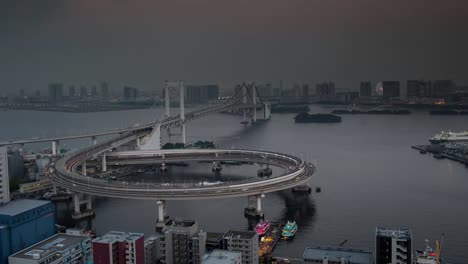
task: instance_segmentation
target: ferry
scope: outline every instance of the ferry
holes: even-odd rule
[[[448,142],[453,142],[451,143],[460,142],[468,142],[468,131],[460,132],[450,132],[452,131],[445,132],[443,131],[439,134],[437,134],[433,137],[428,139],[431,144],[438,144]]]
[[[268,221],[260,221],[255,227],[254,229],[256,233],[260,236],[261,236],[267,233],[268,230],[270,229],[271,225]]]
[[[293,222],[288,221],[286,225],[284,227],[282,231],[282,232],[283,239],[288,239],[293,238],[297,231],[297,225],[295,221]]]
[[[426,249],[424,250],[418,250],[416,251],[415,260],[414,264],[445,264],[444,260],[440,258],[440,249],[441,249],[440,245],[438,241],[436,241],[435,246],[435,250],[431,247],[429,245],[429,240],[426,240]]]

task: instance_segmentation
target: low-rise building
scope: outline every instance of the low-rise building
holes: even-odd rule
[[[205,264],[241,264],[242,262],[242,254],[241,252],[222,250],[217,249],[210,253],[203,256],[202,263]]]
[[[0,207],[0,264],[7,264],[9,256],[25,248],[35,244],[55,234],[55,207],[50,201],[36,200],[15,200],[1,206]]]
[[[255,264],[259,262],[259,257],[258,253],[259,247],[259,243],[258,234],[253,231],[234,231],[230,230],[224,235],[223,244],[223,249],[231,251],[236,251],[242,253],[242,264]]]
[[[85,263],[90,260],[91,248],[91,239],[87,236],[78,236],[59,233],[19,252],[9,257],[9,264],[34,264],[57,263],[69,264],[80,263]]]
[[[144,235],[141,233],[128,233],[115,231],[111,231],[104,236],[96,238],[92,241],[93,249],[93,264],[120,264],[124,263],[129,264],[144,264],[145,260],[145,256]]]
[[[373,264],[374,260],[373,253],[362,250],[346,248],[338,247],[307,247],[303,254],[303,259],[305,263],[315,263],[338,264]]]

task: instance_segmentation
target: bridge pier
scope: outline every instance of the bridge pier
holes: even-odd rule
[[[95,145],[97,144],[97,139],[94,135],[92,138],[91,136],[92,144]]]
[[[21,154],[25,153],[24,148],[25,144],[20,144],[19,147],[18,151],[21,153],[19,154]]]
[[[101,170],[102,172],[106,172],[107,170],[107,161],[106,152],[105,152],[103,153],[102,154],[102,163]]]
[[[264,193],[256,195],[248,196],[248,205],[244,210],[244,214],[246,217],[259,218],[264,218],[264,214],[262,210],[262,206],[261,199],[265,197]],[[254,205],[250,202],[253,200],[255,200],[255,204]]]
[[[77,220],[93,216],[95,215],[95,212],[92,207],[92,197],[91,195],[87,195],[86,200],[81,200],[80,198],[80,194],[78,193],[73,193],[73,195],[74,213],[72,214],[72,218],[76,220]],[[86,204],[86,209],[82,211],[81,206],[82,204]]]
[[[52,154],[55,155],[53,156],[58,155],[59,149],[60,151],[59,141],[52,141]]]
[[[160,233],[163,233],[165,226],[166,221],[168,218],[166,210],[166,201],[164,200],[159,200],[157,201],[158,209],[158,219],[156,223],[156,231]]]

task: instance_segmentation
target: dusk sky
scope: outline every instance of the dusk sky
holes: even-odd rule
[[[55,81],[78,85],[103,81],[108,81],[115,90],[126,84],[147,90],[161,87],[164,79],[180,79],[190,83],[217,83],[229,87],[234,83],[246,80],[268,81],[276,85],[281,80],[314,83],[327,80],[334,80],[338,87],[348,87],[356,89],[362,80],[372,80],[443,79],[454,79],[460,84],[468,84],[468,0],[394,0],[390,1],[360,0],[176,0],[169,1],[91,0],[68,1],[48,0],[0,0],[0,95],[21,89],[46,91],[48,83]]]

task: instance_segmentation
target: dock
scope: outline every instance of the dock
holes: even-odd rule
[[[462,155],[461,156],[459,152],[454,151],[450,151],[450,150],[444,147],[438,148],[432,148],[431,145],[415,145],[410,147],[412,148],[420,151],[421,154],[430,153],[434,154],[434,158],[441,159],[446,158],[463,164],[468,167],[468,154]]]
[[[260,241],[259,242],[259,263],[271,263],[272,257],[272,253],[275,248],[277,244],[281,238],[282,225],[279,223],[271,223],[271,227],[265,235],[261,237]]]

